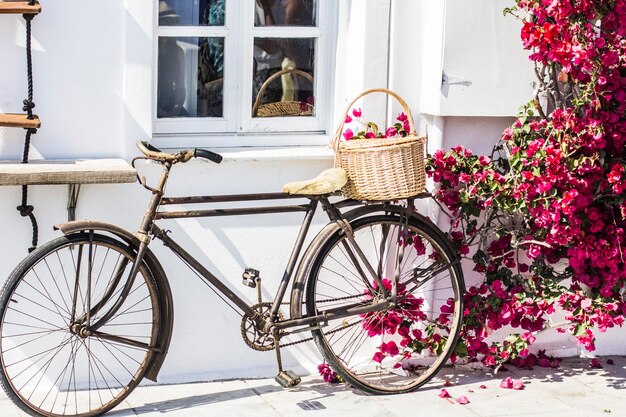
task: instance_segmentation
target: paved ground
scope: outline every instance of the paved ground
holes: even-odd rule
[[[589,359],[566,359],[557,370],[536,367],[532,370],[509,369],[494,375],[484,370],[474,370],[467,367],[445,370],[438,379],[415,393],[391,396],[368,396],[343,385],[329,385],[313,376],[303,378],[303,382],[294,389],[284,390],[271,379],[248,380],[141,387],[134,391],[125,402],[106,416],[117,417],[137,416],[148,417],[202,417],[206,416],[245,417],[305,416],[310,417],[338,416],[345,417],[393,416],[484,417],[524,416],[529,417],[592,417],[597,416],[626,417],[626,357],[612,357],[613,364],[607,364],[608,358],[601,358],[602,369],[591,368]],[[24,415],[3,395],[0,399],[0,417],[15,417]],[[526,389],[519,391],[500,388],[500,382],[507,376],[513,379],[523,379]],[[444,388],[451,394],[452,400],[438,397],[446,379],[453,385]],[[464,394],[471,402],[465,405],[455,404],[454,399]]]

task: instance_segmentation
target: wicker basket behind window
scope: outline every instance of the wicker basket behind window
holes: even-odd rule
[[[332,146],[335,151],[335,166],[345,169],[350,180],[342,191],[346,197],[359,200],[378,201],[391,200],[411,197],[424,191],[425,185],[425,149],[426,136],[416,136],[414,121],[408,105],[400,96],[389,90],[382,88],[367,90],[360,94],[347,106],[343,119],[338,128],[332,142]],[[341,140],[345,121],[345,117],[356,102],[364,96],[376,92],[381,92],[392,96],[401,104],[410,124],[410,132],[408,136],[397,138],[363,139]]]
[[[283,101],[261,104],[262,98],[271,82],[283,75],[291,73],[302,76],[311,82],[314,80],[311,75],[301,70],[293,68],[288,68],[277,72],[270,76],[262,85],[254,102],[252,112],[253,117],[277,117],[300,116],[311,116],[313,107],[310,103],[294,101]]]

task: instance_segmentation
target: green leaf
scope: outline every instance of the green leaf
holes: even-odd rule
[[[456,353],[458,357],[467,357],[469,354],[467,347],[465,343],[459,342],[456,347],[455,349],[455,353]]]
[[[372,122],[368,122],[367,125],[367,127],[373,131],[375,135],[378,135],[379,131],[379,129],[376,123]]]

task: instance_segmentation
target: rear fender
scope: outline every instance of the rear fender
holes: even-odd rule
[[[144,256],[144,263],[154,278],[157,285],[157,292],[162,312],[158,344],[158,349],[152,360],[147,366],[146,378],[156,382],[158,374],[168,351],[172,333],[173,321],[173,301],[170,286],[164,270],[162,266],[152,251],[148,247]],[[137,251],[140,244],[140,240],[130,232],[118,226],[103,222],[95,221],[79,220],[61,224],[54,226],[54,230],[59,230],[66,235],[88,231],[94,231],[105,232],[113,235],[127,244],[132,250]]]

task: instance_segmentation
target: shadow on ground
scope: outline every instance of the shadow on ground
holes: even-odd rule
[[[499,382],[506,377],[520,378],[530,387],[554,392],[571,390],[574,384],[574,390],[593,390],[607,392],[612,396],[624,396],[622,390],[626,389],[626,357],[600,358],[601,368],[591,367],[591,359],[579,358],[565,358],[557,369],[537,367],[530,369],[521,369],[508,366],[495,374],[492,369],[482,367],[479,363],[445,368],[427,385],[419,389],[419,394],[434,399],[445,384],[471,393],[477,391],[486,384],[491,388],[499,389]],[[148,402],[128,408],[116,410],[106,415],[115,416],[128,416],[130,412],[140,415],[150,413],[167,413],[202,406],[258,397],[269,399],[284,391],[298,408],[305,411],[322,410],[327,408],[328,400],[337,397],[365,398],[371,396],[356,390],[347,384],[328,384],[314,376],[305,378],[301,384],[296,387],[286,390],[267,380],[250,380],[224,385],[222,390],[205,394],[186,395],[183,389],[180,397]],[[164,387],[143,387],[142,390],[160,389]],[[177,390],[173,389],[168,396],[176,395]],[[202,385],[197,385],[195,391],[203,389]],[[550,383],[544,388],[543,383]]]

